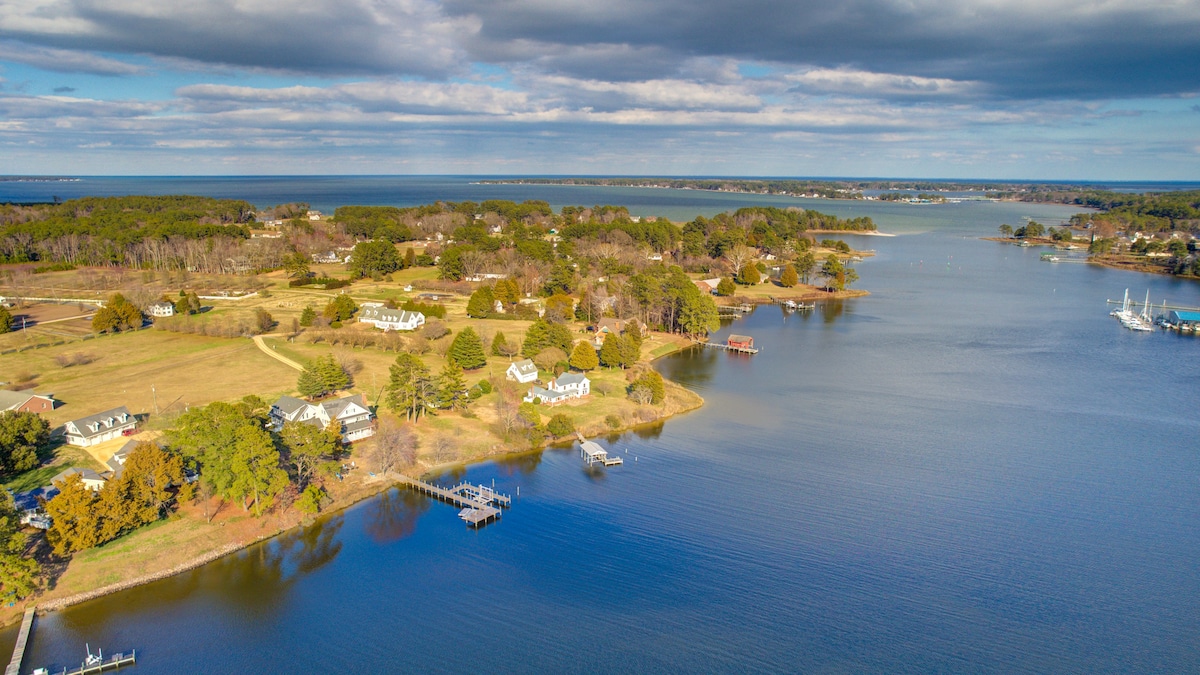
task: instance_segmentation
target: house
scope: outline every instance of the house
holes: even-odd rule
[[[105,479],[92,469],[84,468],[75,468],[74,467],[65,470],[56,475],[51,479],[51,483],[56,486],[61,485],[72,475],[79,475],[85,488],[95,491],[102,489],[106,483]]]
[[[320,264],[334,264],[342,262],[342,257],[336,251],[330,250],[323,253],[315,253],[310,256],[313,262]]]
[[[584,373],[564,373],[548,384],[548,388],[556,392],[560,392],[568,394],[571,398],[581,398],[590,394],[590,380]]]
[[[117,478],[123,473],[125,464],[128,457],[136,447],[140,445],[143,441],[133,440],[131,439],[115,452],[105,463],[112,472],[112,478]]]
[[[712,294],[716,293],[717,287],[720,282],[720,278],[713,278],[715,279],[695,280],[693,282],[701,292],[708,294]]]
[[[730,334],[727,339],[727,346],[740,349],[752,349],[754,345],[754,341],[753,337],[741,335]]]
[[[273,430],[280,431],[286,422],[300,422],[313,424],[324,428],[335,422],[338,426],[343,442],[349,443],[372,436],[375,432],[374,415],[367,406],[361,393],[337,399],[333,399],[317,403],[311,403],[289,396],[283,396],[272,405],[269,415]]]
[[[388,308],[381,303],[370,302],[362,304],[358,317],[359,322],[371,323],[376,327],[386,331],[392,330],[411,331],[424,324],[426,319],[423,313],[411,311]]]
[[[506,372],[506,378],[523,384],[532,382],[537,380],[538,375],[538,371],[537,367],[531,359],[526,359],[511,363]]]
[[[533,386],[523,400],[526,402],[535,402],[540,400],[541,403],[547,405],[556,405],[564,402],[572,398],[568,393],[560,391],[556,391],[537,386]]]
[[[53,410],[58,403],[50,393],[42,394],[37,394],[30,388],[29,390],[17,391],[0,390],[0,412],[7,411],[40,413]]]
[[[309,210],[307,213],[308,220],[313,221],[317,221],[321,220],[322,216],[322,212],[315,210]]]
[[[68,444],[83,447],[89,447],[108,440],[133,433],[136,428],[137,421],[135,416],[130,413],[126,407],[121,407],[68,422],[64,425]]]
[[[172,303],[164,301],[161,301],[150,304],[147,308],[147,312],[152,316],[157,317],[169,317],[175,315],[175,307]]]

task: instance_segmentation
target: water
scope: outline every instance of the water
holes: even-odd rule
[[[1194,570],[1200,555],[1196,397],[1200,340],[1167,333],[1133,334],[1108,317],[1105,299],[1130,294],[1198,307],[1200,286],[1160,277],[1038,260],[1039,251],[977,240],[1024,216],[1054,224],[1072,211],[1052,206],[981,204],[930,207],[829,202],[874,217],[894,238],[854,237],[853,244],[879,251],[857,267],[869,297],[822,307],[807,317],[768,306],[721,330],[752,334],[764,350],[753,358],[699,350],[659,361],[661,372],[703,394],[704,409],[603,443],[628,458],[624,466],[589,474],[570,448],[472,467],[465,476],[522,496],[498,524],[469,532],[451,507],[395,490],[307,528],[171,579],[94,601],[40,618],[26,667],[78,661],[84,642],[139,650],[138,673],[347,671],[404,672],[1184,672],[1200,670],[1200,577]],[[546,192],[528,188],[518,198],[545,198]]]

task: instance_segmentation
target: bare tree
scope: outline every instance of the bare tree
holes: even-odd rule
[[[736,275],[749,262],[757,258],[757,252],[752,248],[740,244],[732,247],[727,251],[723,257],[729,266],[732,274]]]
[[[386,473],[415,464],[418,440],[410,425],[389,421],[383,423],[375,436],[376,447],[372,456],[378,470],[382,473]]]

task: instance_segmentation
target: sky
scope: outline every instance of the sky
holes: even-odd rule
[[[0,0],[0,175],[472,174],[975,178],[1057,180],[1200,180],[1200,0],[206,0]]]

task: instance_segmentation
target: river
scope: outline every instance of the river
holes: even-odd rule
[[[464,527],[452,507],[395,489],[308,527],[175,577],[40,617],[25,667],[75,664],[86,642],[112,650],[138,648],[137,673],[444,672],[1183,672],[1200,670],[1200,575],[1198,415],[1200,340],[1169,333],[1134,334],[1110,319],[1105,301],[1123,294],[1200,307],[1200,286],[1163,277],[1039,260],[1039,251],[983,241],[1002,221],[1018,226],[1023,215],[1053,225],[1074,211],[1065,207],[990,203],[927,206],[822,201],[671,191],[578,188],[578,200],[533,186],[508,186],[510,197],[569,203],[627,203],[638,213],[686,217],[672,209],[708,214],[747,203],[797,204],[843,215],[871,215],[893,238],[849,236],[852,245],[878,251],[856,267],[869,297],[825,305],[804,316],[766,305],[721,330],[751,334],[763,351],[750,358],[707,349],[660,359],[660,372],[705,396],[705,407],[657,426],[599,441],[627,459],[623,466],[588,472],[570,447],[469,467],[466,477],[521,496],[499,522],[475,532]]]

